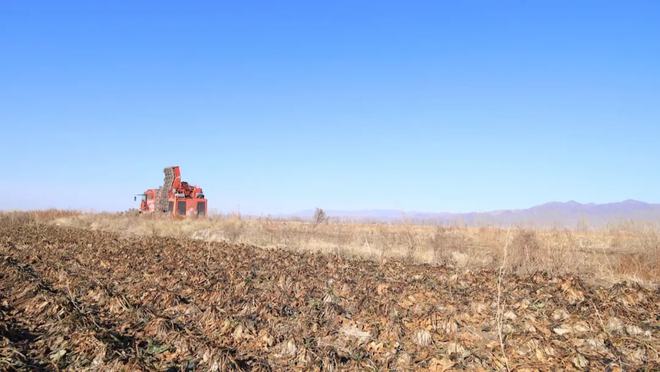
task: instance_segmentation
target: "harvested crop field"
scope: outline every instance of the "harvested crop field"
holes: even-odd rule
[[[0,221],[0,369],[197,370],[365,369],[494,370],[552,369],[659,369],[660,295],[659,289],[624,283],[606,287],[588,285],[572,275],[552,276],[541,273],[519,276],[487,269],[464,273],[450,266],[414,265],[395,260],[384,262],[350,259],[328,254],[267,250],[252,246],[163,237],[123,236],[116,233],[86,230],[7,218]]]

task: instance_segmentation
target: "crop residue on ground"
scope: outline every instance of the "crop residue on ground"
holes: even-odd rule
[[[130,369],[165,370],[169,368],[278,370],[284,368],[313,369],[419,369],[440,370],[463,369],[612,369],[660,368],[659,341],[660,291],[631,284],[619,284],[609,287],[588,285],[572,275],[555,276],[539,273],[522,276],[504,274],[498,282],[498,270],[458,271],[451,267],[346,259],[338,256],[257,248],[252,246],[163,237],[126,237],[113,233],[3,220],[0,229],[0,369]]]

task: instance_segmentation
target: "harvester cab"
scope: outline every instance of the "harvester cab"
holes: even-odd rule
[[[195,217],[207,215],[207,201],[204,195],[202,188],[190,185],[188,182],[182,181],[179,166],[164,167],[164,179],[163,186],[157,189],[147,189],[143,194],[139,194],[134,197],[134,201],[140,196],[140,207],[139,209],[141,213],[162,213],[177,216],[190,216]]]

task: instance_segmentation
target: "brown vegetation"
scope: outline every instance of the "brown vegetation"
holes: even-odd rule
[[[542,272],[511,274],[516,256],[536,255],[535,234],[509,232],[501,249],[500,270],[487,268],[466,271],[451,265],[412,264],[399,260],[372,260],[346,259],[341,255],[258,248],[250,245],[158,236],[160,231],[148,235],[122,234],[44,224],[48,217],[13,214],[0,216],[0,369],[180,370],[271,369],[425,369],[432,370],[461,369],[482,370],[535,368],[599,369],[659,369],[657,315],[660,311],[659,291],[626,282],[609,287],[590,285],[573,275]],[[461,243],[452,230],[434,230],[433,240],[442,246]],[[401,246],[408,247],[418,238],[412,233],[399,236]],[[199,222],[180,221],[181,227]]]
[[[521,274],[543,271],[552,274],[575,274],[592,283],[615,283],[624,280],[654,286],[660,279],[660,226],[645,224],[630,224],[591,230],[585,228],[580,230],[552,229],[545,230],[455,227],[407,224],[377,224],[338,222],[323,218],[323,224],[316,219],[310,222],[259,218],[244,218],[238,215],[201,219],[176,220],[153,217],[106,214],[65,215],[51,220],[58,225],[117,232],[126,235],[149,235],[183,237],[208,241],[220,241],[249,244],[267,248],[276,248],[302,252],[320,252],[381,261],[387,259],[404,259],[415,263],[444,264],[453,266],[462,271],[499,268],[502,261],[502,248],[510,234],[510,255],[506,269]]]

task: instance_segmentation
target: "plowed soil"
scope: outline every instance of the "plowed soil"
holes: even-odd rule
[[[257,247],[158,237],[121,237],[117,234],[6,220],[0,223],[0,369],[145,370],[224,370],[228,369],[281,370],[447,369],[520,370],[526,369],[659,370],[660,291],[624,283],[609,287],[590,286],[571,276],[553,277],[540,273],[522,277],[504,273],[498,289],[498,272],[490,270],[467,273],[445,266],[412,265],[397,261],[383,263],[344,259],[336,256],[261,249]]]

